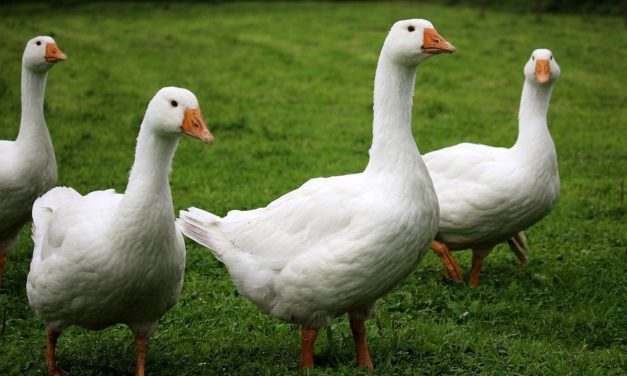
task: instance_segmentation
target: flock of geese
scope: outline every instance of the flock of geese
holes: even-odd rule
[[[97,191],[83,195],[68,187],[58,187],[54,149],[44,120],[43,106],[47,72],[54,64],[67,58],[51,38],[42,35],[27,42],[22,61],[22,109],[19,135],[15,141],[0,141],[0,278],[9,251],[15,246],[19,230],[32,218],[33,255],[26,286],[29,303],[47,329],[46,364],[52,376],[63,372],[55,360],[55,346],[60,333],[71,324],[96,330],[124,322],[135,334],[136,374],[143,376],[149,338],[156,331],[160,317],[175,304],[182,289],[186,254],[183,234],[209,249],[226,267],[238,291],[266,313],[302,326],[300,367],[314,367],[314,345],[319,329],[345,313],[349,316],[359,367],[372,369],[364,325],[376,301],[391,290],[416,267],[430,248],[441,258],[449,277],[460,281],[462,276],[451,250],[473,249],[470,283],[476,287],[483,260],[498,243],[507,241],[522,262],[526,243],[523,231],[550,212],[559,196],[559,180],[555,148],[547,126],[547,112],[553,85],[561,72],[550,50],[535,49],[524,67],[524,82],[520,106],[518,139],[511,149],[464,143],[421,155],[410,128],[417,66],[434,55],[456,51],[427,20],[414,19],[395,22],[382,47],[375,74],[373,137],[367,166],[362,173],[313,179],[262,208],[244,211],[232,210],[223,218],[198,208],[188,209],[175,218],[169,182],[171,163],[180,135],[187,134],[211,145],[213,138],[204,121],[195,95],[186,89],[167,87],[158,91],[148,105],[137,139],[135,158],[125,192]]]

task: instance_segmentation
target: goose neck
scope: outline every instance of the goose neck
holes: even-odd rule
[[[547,123],[547,114],[552,90],[552,86],[540,86],[525,80],[522,93],[519,114],[519,132],[515,147],[528,149],[529,148],[545,148],[547,143],[552,143]]]
[[[149,214],[166,206],[173,216],[172,201],[169,183],[169,175],[173,157],[179,139],[173,137],[169,138],[157,135],[142,124],[137,142],[135,158],[124,197],[122,207],[140,214]]]
[[[22,66],[21,85],[21,105],[22,103],[20,129],[17,139],[18,143],[31,142],[38,140],[43,137],[48,141],[50,140],[45,121],[43,112],[44,104],[44,99],[47,77],[47,72],[35,72]]]
[[[375,76],[374,101],[373,136],[370,152],[370,159],[366,171],[392,171],[395,167],[402,168],[413,168],[407,164],[413,165],[420,156],[411,131],[411,125],[413,97],[417,67],[406,66],[393,62],[382,53],[378,63]]]

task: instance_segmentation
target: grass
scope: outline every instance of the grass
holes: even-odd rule
[[[475,9],[400,3],[363,3],[136,4],[103,3],[66,7],[36,4],[0,6],[0,140],[16,137],[20,110],[20,61],[25,42],[35,35],[53,33],[61,49],[71,58],[50,71],[46,96],[46,117],[57,155],[60,183],[84,192],[112,187],[121,192],[125,187],[139,125],[149,99],[161,86],[174,85],[189,88],[198,96],[205,118],[217,141],[212,148],[191,139],[181,139],[170,180],[176,209],[197,205],[222,215],[232,208],[257,208],[313,177],[357,172],[365,168],[371,136],[373,75],[380,47],[391,24],[398,19],[420,17],[432,20],[442,35],[458,47],[456,55],[437,57],[424,64],[417,78],[413,127],[422,153],[464,141],[509,146],[515,141],[523,65],[534,48],[551,47],[562,69],[549,112],[549,124],[558,150],[563,194],[554,212],[527,231],[533,250],[528,265],[520,268],[512,254],[501,247],[487,259],[479,290],[444,280],[440,261],[430,253],[416,271],[379,303],[373,319],[368,322],[370,348],[377,375],[449,374],[614,375],[627,373],[626,248],[624,181],[627,170],[626,130],[627,37],[621,17],[546,15],[541,25],[531,15],[491,12],[479,20]],[[207,251],[188,241],[188,256],[184,289],[177,305],[165,315],[152,343],[146,366],[150,375],[274,375],[295,373],[299,347],[299,329],[263,314],[237,294],[224,269]],[[0,375],[45,375],[43,326],[29,308],[24,288],[33,246],[25,227],[16,251],[10,255],[0,298]],[[135,367],[132,337],[126,327],[118,326],[97,333],[71,327],[59,340],[58,355],[61,365],[75,375],[130,375]],[[353,347],[347,320],[339,319],[318,340],[314,375],[355,375]],[[457,257],[468,276],[469,255],[466,251]]]

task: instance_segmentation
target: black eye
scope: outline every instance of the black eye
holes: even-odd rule
[[[42,44],[41,41],[36,41],[36,45],[39,46]]]
[[[550,60],[553,60],[553,56],[550,56]]]
[[[173,107],[177,107],[178,106],[178,102],[174,100],[171,100],[171,104]]]
[[[415,31],[415,27],[413,26],[409,26],[408,29],[409,32],[411,32]]]
[[[536,57],[532,56],[532,60],[535,60],[535,58]]]

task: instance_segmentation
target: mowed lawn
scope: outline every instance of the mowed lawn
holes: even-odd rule
[[[16,138],[20,112],[20,64],[25,42],[35,35],[52,34],[69,59],[49,71],[45,113],[57,156],[60,185],[70,186],[82,193],[106,188],[125,189],[139,126],[148,102],[160,87],[174,85],[193,90],[217,143],[210,147],[190,138],[182,138],[173,165],[171,184],[176,210],[196,205],[221,215],[232,209],[256,208],[297,187],[310,178],[358,172],[366,166],[371,138],[373,80],[378,54],[389,27],[398,19],[427,18],[459,49],[456,54],[432,58],[418,72],[414,102],[413,132],[422,153],[466,141],[509,147],[516,140],[518,104],[523,81],[522,68],[534,48],[551,48],[562,70],[549,111],[549,125],[558,150],[562,196],[554,212],[526,232],[533,250],[523,268],[503,245],[486,260],[478,290],[445,280],[439,260],[429,252],[417,270],[379,304],[367,326],[375,373],[381,375],[465,374],[606,375],[627,373],[627,251],[624,182],[627,172],[627,34],[621,17],[546,15],[539,25],[532,15],[491,12],[479,20],[477,9],[383,2],[379,3],[126,4],[106,3],[68,7],[36,4],[0,6],[0,139]],[[263,314],[236,292],[224,267],[207,251],[189,240],[185,284],[178,304],[166,314],[152,342],[146,366],[149,375],[267,375],[296,374],[300,329]],[[32,249],[29,226],[24,227],[18,248],[10,255],[0,295],[0,375],[44,375],[45,330],[28,305],[25,286]],[[73,327],[64,332],[57,347],[60,365],[74,375],[132,375],[135,363],[132,335],[125,326],[116,326],[96,333]],[[351,375],[364,372],[355,370],[354,349],[346,318],[341,318],[319,336],[313,375]],[[470,266],[470,252],[456,253],[467,278]]]

